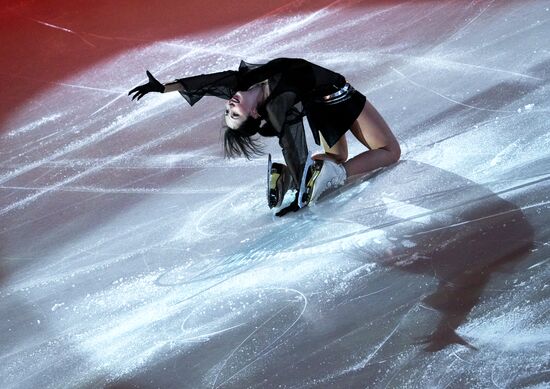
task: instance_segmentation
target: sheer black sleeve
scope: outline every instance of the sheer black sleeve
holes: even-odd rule
[[[204,96],[212,96],[229,99],[239,90],[243,91],[247,90],[253,85],[269,78],[278,73],[307,66],[307,62],[301,59],[285,58],[277,58],[265,64],[253,64],[241,61],[238,71],[231,70],[182,78],[176,80],[182,85],[184,90],[179,92],[188,102],[192,106]]]
[[[276,58],[264,64],[253,64],[242,61],[239,67],[239,71],[241,74],[241,87],[245,87],[247,89],[251,86],[262,81],[270,78],[279,73],[288,73],[293,72],[302,76],[307,73],[307,69],[311,64],[303,59],[295,58]]]
[[[237,92],[239,84],[239,72],[230,70],[215,73],[198,75],[176,80],[181,83],[184,89],[180,93],[185,99],[192,106],[204,96],[208,95],[228,99],[232,97]]]
[[[286,164],[291,174],[293,181],[292,189],[298,190],[305,165],[308,155],[308,150],[303,123],[303,114],[296,108],[294,107],[289,110],[286,121],[283,127],[279,141]]]
[[[266,108],[268,116],[268,120],[274,130],[276,131],[285,161],[293,179],[292,189],[298,189],[301,179],[302,174],[308,154],[308,150],[303,123],[303,116],[304,116],[302,104],[298,103],[296,94],[290,91],[287,91],[279,95],[270,101]]]

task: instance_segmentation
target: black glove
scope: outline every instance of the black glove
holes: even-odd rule
[[[134,94],[132,100],[137,98],[138,102],[145,94],[152,92],[156,92],[163,93],[165,89],[164,85],[159,82],[149,71],[145,71],[149,80],[149,82],[145,84],[137,86],[128,92],[128,95]]]
[[[298,205],[298,201],[299,193],[297,192],[294,200],[290,205],[282,209],[278,212],[277,211],[276,216],[281,217],[285,215],[290,212],[295,212],[301,209]]]

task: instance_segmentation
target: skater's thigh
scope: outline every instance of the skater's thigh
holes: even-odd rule
[[[342,162],[347,160],[348,154],[348,147],[346,138],[345,134],[331,147],[329,147],[326,141],[323,137],[321,133],[319,133],[320,137],[321,143],[326,154],[334,158],[338,161]]]
[[[351,127],[351,131],[358,140],[369,149],[373,149],[398,147],[398,143],[393,133],[385,121],[375,108],[367,101],[366,101],[363,109]]]

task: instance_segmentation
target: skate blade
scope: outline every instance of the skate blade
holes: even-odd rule
[[[323,165],[316,163],[314,163],[311,167],[311,175],[307,181],[306,188],[305,192],[303,196],[303,201],[304,205],[308,205],[310,202],[312,196],[313,188],[314,185],[321,171],[321,166]]]
[[[270,152],[268,155],[268,164],[266,180],[266,197],[269,208],[273,208],[271,205],[271,199],[270,201],[271,194],[270,185],[270,181],[271,177],[270,177],[272,170],[272,160]]]
[[[279,174],[275,169],[272,169],[272,172],[270,182],[268,198],[268,204],[270,208],[273,208],[279,205],[280,196],[278,192],[277,183],[279,179],[281,176],[280,172]]]
[[[311,152],[309,152],[302,172],[302,176],[300,181],[300,185],[298,191],[298,208],[302,208],[308,205],[304,200],[306,196],[306,185],[307,179],[310,173],[310,167],[314,164],[314,160],[312,158]]]

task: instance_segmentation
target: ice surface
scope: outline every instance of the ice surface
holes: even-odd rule
[[[191,33],[156,35],[151,27],[111,33],[119,21],[113,17],[110,28],[98,28],[86,14],[91,6],[43,11],[17,24],[42,35],[20,35],[21,39],[40,41],[45,54],[55,49],[68,58],[111,53],[56,79],[47,77],[49,67],[41,75],[24,73],[32,61],[0,77],[22,88],[41,82],[42,87],[2,111],[0,153],[0,388],[319,388],[541,388],[550,385],[549,275],[550,82],[550,13],[547,1],[492,1],[360,2],[343,0],[331,2],[278,2],[253,20]],[[144,81],[145,68],[164,81],[188,75],[237,68],[240,59],[258,63],[279,56],[301,57],[339,71],[379,109],[402,143],[402,161],[395,166],[354,181],[312,207],[279,219],[267,207],[265,197],[265,159],[224,161],[220,141],[221,100],[206,98],[191,109],[178,94],[149,96],[136,103],[126,97],[126,91]],[[268,139],[265,149],[282,160],[276,141]],[[98,9],[109,14],[125,11],[113,3]],[[350,154],[362,152],[362,146],[350,138]],[[13,6],[8,10],[22,16],[30,10]],[[153,12],[141,4],[141,13]]]

